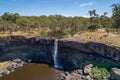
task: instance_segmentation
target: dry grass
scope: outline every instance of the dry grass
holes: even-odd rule
[[[94,41],[104,43],[108,45],[114,46],[112,45],[120,47],[120,35],[109,33],[108,35],[107,32],[103,31],[96,31],[94,32],[85,32],[80,34],[76,34],[72,37],[67,37],[66,39],[76,40],[79,41],[80,40],[85,42]]]
[[[94,41],[100,42],[110,45],[112,45],[120,47],[120,35],[115,34],[111,33],[110,32],[108,36],[107,32],[104,30],[106,29],[99,29],[94,32],[87,32],[75,34],[74,36],[68,35],[65,36],[65,38],[69,40],[70,39],[76,41],[77,41],[81,40],[85,42]],[[3,36],[9,36],[13,35],[26,36],[24,37],[31,36],[41,36],[40,33],[40,31],[30,30],[32,31],[26,32],[21,31],[13,32],[10,34],[8,32],[2,33],[0,33],[0,37]],[[46,30],[48,32],[51,30]]]
[[[4,62],[0,62],[0,70],[7,68],[10,64],[10,62],[6,62],[8,61]]]
[[[36,36],[40,35],[39,32],[33,31],[26,32],[22,31],[18,31],[16,32],[12,32],[11,34],[8,32],[3,32],[5,33],[1,32],[0,33],[0,37],[5,36],[17,35],[22,36]]]

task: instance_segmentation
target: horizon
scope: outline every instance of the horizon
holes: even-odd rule
[[[45,1],[38,0],[34,1],[34,0],[29,1],[29,0],[1,0],[0,3],[0,16],[4,14],[6,12],[13,13],[17,13],[21,15],[22,16],[39,16],[46,15],[44,16],[55,15],[61,15],[67,17],[73,17],[77,16],[82,17],[89,17],[88,12],[90,10],[91,10],[95,9],[97,14],[101,14],[100,15],[104,13],[105,12],[107,12],[109,17],[111,17],[112,13],[112,8],[110,6],[115,3],[117,3],[120,1],[118,0],[103,0],[99,1],[95,0],[86,0],[82,1],[76,0],[60,0],[62,1],[56,0],[43,0]]]

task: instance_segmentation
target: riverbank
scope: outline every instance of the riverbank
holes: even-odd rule
[[[52,80],[119,80],[120,78],[120,74],[119,76],[120,70],[120,69],[116,68],[112,68],[109,70],[108,71],[104,65],[107,65],[103,63],[102,65],[100,62],[100,65],[91,64],[87,64],[82,68],[75,70],[71,71],[73,72],[63,71],[57,70],[53,68],[52,68],[46,64],[32,63],[28,63],[23,66],[23,63],[22,65],[19,63],[14,63],[20,59],[16,59],[15,61],[14,59],[14,62],[8,66],[5,67],[7,68],[1,69],[5,72],[1,75],[5,75],[3,77],[1,76],[3,78],[0,78],[2,80],[9,80],[7,79],[11,80],[15,79],[19,80],[23,79],[22,80],[26,79],[24,80],[34,80],[35,77],[36,79],[37,80],[49,80],[47,79]],[[9,67],[14,65],[13,64],[13,63],[18,65],[15,65],[18,67]],[[101,65],[103,66],[100,66]],[[20,67],[22,68],[19,68]]]
[[[0,77],[4,76],[2,75],[7,75],[14,71],[15,69],[23,66],[24,63],[25,65],[25,62],[20,59],[15,59],[15,60],[3,62],[0,62]]]

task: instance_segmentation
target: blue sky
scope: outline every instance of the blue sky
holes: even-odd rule
[[[69,16],[81,16],[88,17],[89,15],[87,14],[89,10],[97,9],[97,13],[102,14],[105,12],[106,12],[110,13],[108,14],[110,17],[112,10],[110,6],[114,3],[118,3],[120,1],[118,0],[0,0],[0,15],[1,15],[5,12],[15,13],[16,12],[20,14],[20,15],[31,16],[49,15],[60,14],[60,15]]]

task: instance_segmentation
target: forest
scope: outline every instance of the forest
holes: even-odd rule
[[[99,28],[105,28],[107,32],[108,31],[112,29],[115,29],[117,32],[120,28],[120,3],[116,3],[111,6],[112,10],[112,16],[110,17],[107,15],[110,13],[105,12],[101,15],[97,14],[97,11],[93,9],[94,10],[89,10],[88,13],[84,13],[87,14],[91,17],[88,18],[75,16],[76,17],[67,17],[60,15],[54,15],[44,16],[46,15],[38,16],[22,16],[18,14],[20,13],[12,13],[6,12],[2,15],[0,17],[0,32],[2,33],[7,32],[12,33],[10,32],[23,31],[32,33],[32,31],[36,31],[37,32],[42,36],[53,36],[64,37],[66,35],[74,35],[75,33],[82,32],[89,30],[90,31],[94,31]]]

